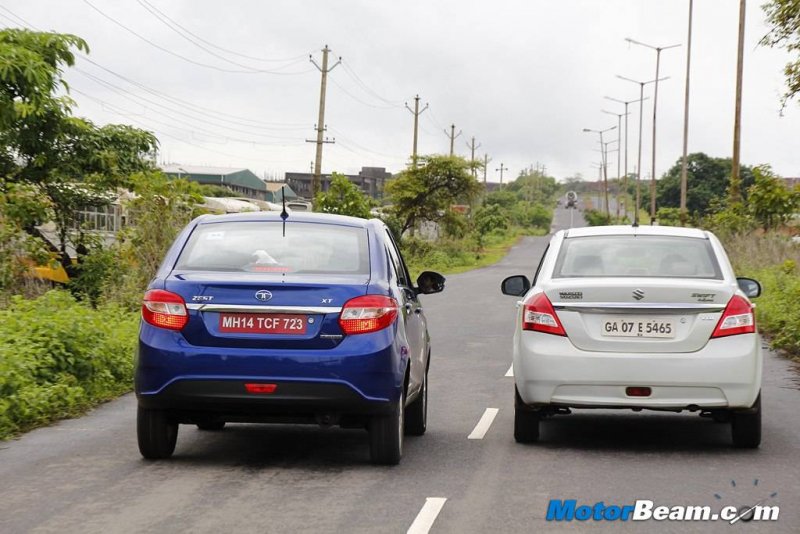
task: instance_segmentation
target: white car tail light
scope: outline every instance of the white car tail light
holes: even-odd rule
[[[184,300],[180,295],[164,290],[150,290],[145,293],[142,308],[142,316],[145,322],[154,326],[171,330],[179,331],[185,327],[189,319],[188,312]]]
[[[727,305],[711,337],[716,338],[739,334],[754,333],[756,332],[755,320],[752,305],[745,299],[738,295],[734,295]]]
[[[390,326],[396,319],[399,307],[397,301],[390,297],[378,295],[365,295],[348,300],[343,307],[339,319],[339,324],[343,332],[348,335],[369,333],[381,330]]]
[[[523,311],[522,326],[523,330],[529,330],[557,335],[566,336],[566,333],[548,297],[542,292],[532,296],[529,301],[524,303]]]

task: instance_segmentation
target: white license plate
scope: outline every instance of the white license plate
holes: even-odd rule
[[[663,338],[674,338],[676,329],[674,321],[670,319],[660,318],[628,317],[611,317],[604,319],[601,323],[601,335],[611,337]]]

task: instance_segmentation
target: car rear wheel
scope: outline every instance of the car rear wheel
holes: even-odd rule
[[[514,430],[514,437],[517,443],[532,443],[539,441],[540,429],[540,414],[527,408],[519,395],[515,385],[515,407]]]
[[[760,393],[750,411],[744,412],[733,412],[731,415],[731,421],[732,437],[734,446],[738,448],[755,448],[759,447],[761,440],[761,403]]]
[[[427,371],[424,376],[421,388],[418,397],[405,409],[405,433],[408,435],[421,436],[426,432],[427,418],[428,377],[427,376]]]
[[[369,424],[370,454],[371,461],[375,464],[394,465],[399,464],[402,454],[403,445],[405,392],[402,392],[400,398],[393,408],[391,414],[385,415],[373,416]]]
[[[174,453],[178,431],[178,423],[171,420],[166,412],[162,410],[155,410],[139,407],[137,411],[137,434],[139,450],[143,458],[152,460],[168,458]]]
[[[218,431],[222,430],[225,426],[225,421],[205,421],[197,424],[198,429],[204,431]]]

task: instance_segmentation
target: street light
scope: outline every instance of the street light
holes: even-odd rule
[[[605,154],[603,154],[603,170],[604,192],[604,204],[606,216],[608,219],[610,216],[608,194],[607,171],[607,164]],[[603,134],[618,128],[615,126],[611,127],[603,130],[599,130],[584,128],[582,132],[589,133],[598,133],[602,149],[605,145],[603,143]]]
[[[621,126],[622,116],[627,114],[627,109],[625,114],[620,114],[604,110],[600,111],[607,114],[613,115],[618,117],[618,130],[617,128],[618,136],[616,141],[618,144],[618,148],[617,152],[618,156],[617,167],[617,188],[616,203],[616,217],[619,218],[620,212],[619,208],[620,200],[620,177],[621,167],[620,163],[621,157]],[[626,143],[627,141],[627,133],[626,135]]]
[[[625,107],[625,144],[624,167],[623,181],[625,193],[627,196],[628,165],[628,118],[629,114],[628,109],[629,104],[640,101],[638,99],[626,101],[612,97],[606,96],[605,99],[623,104]],[[624,205],[624,213],[627,217],[627,199]],[[643,99],[646,100],[647,96]]]
[[[637,172],[636,205],[635,208],[634,221],[633,225],[638,227],[638,221],[641,198],[640,184],[641,172],[642,138],[643,112],[642,107],[644,98],[643,94],[644,86],[648,84],[666,80],[670,77],[645,81],[634,80],[617,74],[617,78],[640,85],[640,91],[639,136],[638,147]],[[651,177],[651,195],[654,199],[655,185],[654,177]],[[655,215],[651,215],[651,224],[654,223],[652,219]]]
[[[652,165],[651,188],[651,225],[655,220],[655,211],[656,207],[655,192],[656,188],[655,184],[656,176],[656,125],[659,75],[660,63],[660,55],[663,50],[674,48],[681,46],[680,44],[676,44],[663,47],[658,47],[629,38],[624,39],[629,43],[646,47],[656,51],[656,64],[654,94],[653,119],[653,128]]]

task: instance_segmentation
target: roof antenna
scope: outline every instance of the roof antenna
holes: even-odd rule
[[[280,216],[283,221],[283,237],[285,237],[285,231],[286,225],[285,227],[286,219],[287,219],[289,215],[286,208],[285,197],[285,191],[282,187],[281,191],[282,201],[282,211],[280,215]]]

